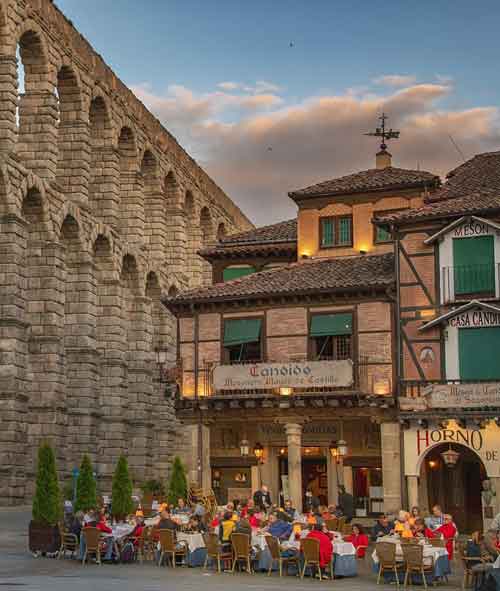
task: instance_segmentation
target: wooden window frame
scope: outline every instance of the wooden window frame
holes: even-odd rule
[[[358,366],[357,359],[357,332],[357,321],[355,311],[350,309],[346,310],[333,311],[319,311],[315,312],[313,309],[309,309],[307,321],[307,357],[309,361],[318,361],[314,339],[317,338],[310,335],[310,331],[311,321],[313,316],[325,316],[348,313],[352,315],[352,331],[350,335],[351,360],[356,371]],[[332,360],[337,360],[335,349]],[[340,336],[348,336],[346,335],[337,335]]]
[[[266,341],[266,314],[255,315],[231,317],[226,318],[221,314],[221,327],[220,354],[221,364],[226,365],[236,365],[245,363],[245,361],[238,363],[231,363],[229,354],[224,344],[224,327],[225,321],[238,320],[242,320],[261,319],[261,325],[260,338],[261,360],[251,360],[258,363],[266,362],[267,358]]]
[[[319,248],[325,250],[323,249],[353,248],[353,236],[354,232],[353,223],[353,218],[352,214],[341,214],[343,215],[329,216],[319,216]],[[325,220],[328,219],[332,221],[334,226],[334,239],[335,243],[331,245],[323,245],[323,220]],[[350,242],[340,244],[337,242],[340,235],[340,219],[350,219]]]
[[[373,223],[373,220],[376,219],[376,214],[391,214],[400,212],[405,211],[409,209],[407,206],[402,208],[398,208],[385,210],[378,210],[373,212],[372,224],[373,224],[373,243],[375,245],[392,244],[394,241],[394,239],[384,240],[377,240],[377,225]]]

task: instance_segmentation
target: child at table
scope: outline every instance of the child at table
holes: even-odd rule
[[[356,554],[357,558],[364,558],[369,542],[368,537],[360,524],[353,524],[352,529],[352,534],[343,538],[347,541],[352,543],[356,550]]]

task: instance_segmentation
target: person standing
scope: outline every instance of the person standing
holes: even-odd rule
[[[265,512],[272,506],[271,497],[267,485],[262,485],[260,489],[255,492],[253,498],[255,506],[260,508],[260,510]]]
[[[338,486],[339,497],[338,498],[340,507],[341,507],[343,515],[346,517],[346,522],[349,523],[351,522],[354,515],[354,498],[352,494],[348,493],[343,485]]]

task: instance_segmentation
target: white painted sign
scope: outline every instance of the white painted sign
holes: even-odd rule
[[[353,365],[351,360],[341,360],[339,361],[316,361],[296,363],[263,363],[243,365],[224,365],[218,366],[214,369],[213,382],[216,390],[233,390],[264,389],[285,387],[294,388],[308,388],[327,387],[331,388],[348,387],[353,384]]]
[[[480,408],[484,406],[500,406],[500,383],[495,383],[446,384],[432,384],[426,387],[422,393],[426,400],[426,406],[429,408]]]
[[[456,328],[489,327],[492,326],[500,326],[500,312],[491,311],[483,309],[478,309],[474,310],[469,310],[448,319],[448,323],[451,327]]]
[[[441,444],[457,444],[467,447],[477,454],[483,462],[489,477],[500,477],[500,428],[490,423],[483,429],[462,429],[452,422],[445,430],[437,426],[431,426],[427,429],[407,429],[404,433],[405,474],[419,476],[421,463],[429,450]]]

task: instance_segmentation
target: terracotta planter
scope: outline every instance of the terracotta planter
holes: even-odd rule
[[[31,552],[54,553],[60,549],[61,541],[59,527],[31,521],[29,527],[29,548]]]

